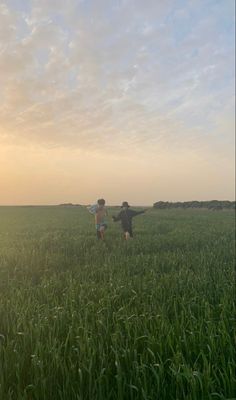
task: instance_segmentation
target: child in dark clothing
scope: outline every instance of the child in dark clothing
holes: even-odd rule
[[[128,203],[129,202],[124,201],[122,204],[122,209],[118,215],[117,216],[113,216],[112,218],[114,222],[121,221],[121,225],[124,232],[125,239],[128,240],[128,239],[133,237],[132,224],[132,218],[138,215],[143,214],[146,210],[139,211],[135,211],[128,208],[130,207]]]

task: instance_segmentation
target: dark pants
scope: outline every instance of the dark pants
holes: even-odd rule
[[[122,228],[125,234],[125,232],[128,232],[131,238],[132,236],[133,238],[133,233],[132,226],[122,226]]]

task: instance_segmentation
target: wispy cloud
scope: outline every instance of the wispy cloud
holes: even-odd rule
[[[0,106],[1,136],[6,140],[22,143],[35,143],[45,146],[59,146],[110,151],[132,152],[147,149],[160,152],[169,148],[196,149],[226,154],[232,146],[234,113],[233,108],[234,59],[233,18],[234,1],[168,1],[160,2],[149,0],[148,5],[141,1],[78,1],[27,1],[21,7],[16,0],[12,0],[0,5],[0,88],[1,100]]]

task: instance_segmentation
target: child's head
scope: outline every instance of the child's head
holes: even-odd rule
[[[101,208],[105,206],[105,200],[103,199],[98,199],[97,203],[100,208],[101,206]]]
[[[124,201],[122,204],[122,208],[128,209],[130,207],[127,201]]]

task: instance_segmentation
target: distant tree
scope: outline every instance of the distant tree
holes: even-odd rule
[[[182,208],[182,209],[195,208],[193,209],[199,208],[203,209],[204,208],[211,210],[219,211],[225,209],[235,209],[236,207],[236,202],[234,201],[227,201],[229,200],[222,201],[216,200],[213,200],[209,201],[199,201],[177,202],[171,202],[165,201],[167,202],[161,201],[155,202],[153,205],[154,208],[159,209],[163,209]]]

